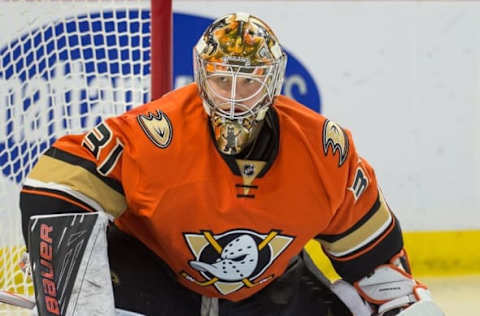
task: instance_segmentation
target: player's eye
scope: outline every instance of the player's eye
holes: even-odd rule
[[[219,76],[215,78],[215,81],[219,86],[224,87],[228,87],[231,83],[231,78],[227,76]]]

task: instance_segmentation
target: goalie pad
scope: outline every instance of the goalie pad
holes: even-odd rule
[[[76,214],[32,216],[29,225],[29,241],[30,259],[35,290],[38,315],[43,316],[60,315],[64,316],[99,315],[115,315],[113,295],[107,252],[106,228],[108,220],[104,213],[82,213]]]

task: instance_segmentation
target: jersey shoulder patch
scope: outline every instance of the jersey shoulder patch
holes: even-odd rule
[[[342,166],[346,159],[348,155],[349,147],[349,142],[348,137],[344,130],[336,123],[327,119],[324,123],[322,133],[323,149],[325,156],[329,156],[329,150],[331,147],[331,154],[334,155],[338,154],[338,167]]]
[[[173,136],[173,129],[170,120],[167,115],[163,112],[157,109],[153,113],[149,112],[146,114],[140,114],[137,116],[137,120],[140,126],[146,135],[154,145],[163,149],[167,148],[170,144],[172,140]]]

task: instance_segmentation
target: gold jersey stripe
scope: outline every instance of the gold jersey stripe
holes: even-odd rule
[[[380,207],[366,222],[353,232],[336,241],[332,242],[321,241],[322,244],[326,251],[332,255],[337,256],[344,256],[366,245],[374,240],[384,232],[389,227],[392,220],[392,216],[384,199],[381,193],[379,191],[380,203]]]
[[[102,206],[105,211],[115,217],[119,216],[127,209],[125,196],[114,190],[93,174],[80,166],[70,164],[66,162],[47,156],[42,156],[29,175],[29,178],[47,183],[53,183],[67,186],[73,190],[79,192],[92,199]]]

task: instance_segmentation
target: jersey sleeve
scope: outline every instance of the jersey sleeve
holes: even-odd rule
[[[126,163],[125,152],[130,144],[128,115],[121,116],[107,119],[88,132],[78,135],[69,135],[58,139],[39,159],[25,181],[21,193],[21,205],[22,213],[32,215],[43,213],[62,213],[74,211],[103,211],[114,217],[118,217],[127,209],[127,205],[122,183],[127,179],[135,181],[134,173],[127,175],[130,164]]]
[[[367,161],[358,155],[350,132],[341,128],[338,124],[327,121],[324,126],[323,139],[324,150],[329,169],[336,185],[335,192],[331,199],[334,206],[334,213],[326,229],[316,237],[320,242],[338,274],[347,281],[353,282],[373,271],[377,266],[386,262],[403,248],[403,243],[401,231],[398,221],[388,206],[378,185],[374,170]]]

